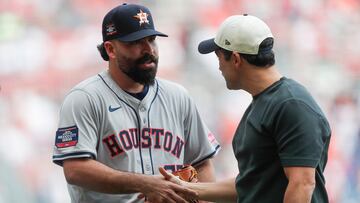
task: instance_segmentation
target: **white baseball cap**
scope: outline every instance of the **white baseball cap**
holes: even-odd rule
[[[211,39],[205,40],[200,43],[198,47],[198,51],[202,54],[207,54],[214,51],[220,47],[226,50],[233,51],[245,54],[249,54],[256,55],[259,53],[259,46],[265,39],[270,37],[273,38],[270,28],[260,19],[254,16],[245,14],[243,15],[234,15],[229,17],[221,24],[219,29],[215,37]],[[264,50],[263,49],[260,51],[269,51],[272,49],[272,45]]]

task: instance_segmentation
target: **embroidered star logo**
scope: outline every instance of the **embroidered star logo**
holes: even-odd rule
[[[149,20],[146,18],[150,15],[144,12],[140,9],[140,12],[136,14],[138,15],[132,16],[135,18],[139,20],[140,27],[143,23],[145,23],[149,24]]]

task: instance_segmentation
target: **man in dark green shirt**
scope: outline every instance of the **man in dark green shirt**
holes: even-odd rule
[[[245,14],[228,17],[220,26],[215,38],[203,41],[199,45],[199,52],[203,54],[215,52],[219,61],[219,68],[226,81],[227,88],[236,90],[241,89],[246,91],[252,95],[253,99],[242,118],[233,139],[233,145],[234,153],[238,162],[239,174],[235,179],[213,183],[181,183],[198,192],[200,199],[211,201],[222,201],[226,200],[241,203],[277,203],[281,202],[292,203],[326,203],[328,200],[323,173],[326,165],[331,132],[328,122],[324,114],[307,90],[301,85],[295,81],[282,76],[275,67],[275,56],[272,50],[274,39],[269,27],[259,18]],[[171,175],[166,173],[161,169],[162,174],[168,179],[175,180]]]
[[[293,80],[283,77],[253,97],[253,101],[245,113],[236,132],[233,142],[234,153],[238,161],[238,166],[240,172],[236,179],[236,187],[238,194],[238,202],[281,202],[285,199],[284,195],[290,195],[286,198],[295,198],[301,191],[306,190],[306,184],[309,184],[309,190],[305,197],[299,197],[299,202],[310,202],[312,192],[312,202],[328,202],[323,174],[324,169],[327,159],[327,155],[330,133],[330,129],[327,121],[321,110],[305,88]],[[295,184],[293,192],[288,188],[289,184]],[[298,177],[298,182],[289,182],[294,178]]]

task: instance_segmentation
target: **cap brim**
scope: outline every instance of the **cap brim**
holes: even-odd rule
[[[207,54],[212,52],[216,50],[217,48],[218,50],[218,46],[215,44],[214,39],[215,38],[210,38],[212,39],[205,40],[199,43],[198,47],[198,51],[202,54]]]
[[[119,40],[125,42],[129,42],[134,41],[150,36],[156,36],[167,37],[169,36],[165,34],[157,31],[156,30],[148,29],[142,29],[144,30],[137,31],[122,37],[116,38]]]

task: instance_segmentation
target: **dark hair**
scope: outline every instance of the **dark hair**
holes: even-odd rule
[[[220,47],[219,48],[219,49],[223,54],[226,61],[229,61],[231,57],[232,53],[232,51],[227,50]]]
[[[275,56],[273,50],[271,50],[273,46],[274,41],[273,38],[270,37],[263,40],[259,47],[259,51],[257,55],[246,54],[242,54],[240,53],[242,57],[250,63],[250,64],[261,67],[271,66],[275,64]]]
[[[263,40],[259,47],[259,51],[257,55],[247,54],[240,53],[241,57],[242,57],[249,63],[256,66],[263,67],[270,66],[275,64],[275,56],[273,51],[271,50],[273,46],[274,40],[270,37]],[[224,55],[225,60],[230,60],[232,53],[233,52],[219,47],[219,49]]]
[[[104,43],[100,43],[102,44],[97,45],[97,48],[101,56],[105,61],[109,61],[109,57],[104,46]]]

